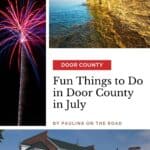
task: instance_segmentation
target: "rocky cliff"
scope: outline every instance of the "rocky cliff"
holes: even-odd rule
[[[135,48],[142,47],[150,47],[150,0],[87,0],[88,6],[93,17],[93,24],[99,34],[99,37],[104,44],[104,47],[131,47]]]

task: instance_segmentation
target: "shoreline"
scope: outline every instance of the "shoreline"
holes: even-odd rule
[[[98,7],[93,5],[94,6],[88,7],[89,10],[92,15],[92,19],[85,23],[80,25],[78,24],[74,24],[73,26],[69,27],[62,25],[58,23],[56,24],[52,24],[52,28],[50,25],[50,32],[51,30],[49,42],[50,48],[150,48],[150,43],[148,31],[137,24],[131,20],[130,22],[119,16],[112,11],[109,10],[102,7]],[[148,19],[147,15],[146,18],[144,19]]]
[[[91,21],[81,25],[75,25],[69,28],[66,28],[65,34],[55,35],[50,36],[49,45],[50,43],[50,48],[97,48],[102,47],[104,46],[102,42],[99,41],[100,37],[96,30],[94,29],[93,22]]]
[[[98,32],[98,31],[95,24],[96,22],[95,20],[91,20],[91,21],[81,25],[75,25],[71,27],[65,28],[65,31],[55,34],[57,35],[54,34],[50,36],[49,45],[50,48],[149,48],[150,46],[150,45],[147,44],[142,36],[135,31],[130,29],[126,24],[121,22],[122,21],[118,18],[112,15],[110,15],[114,23],[112,27],[115,32],[112,33],[110,32],[107,33],[113,36],[111,38],[111,40],[110,40],[105,39],[105,35],[102,34],[104,33]],[[119,37],[119,41],[114,41],[113,40],[114,36],[116,39],[115,34]],[[111,42],[112,39],[113,43],[111,43]]]

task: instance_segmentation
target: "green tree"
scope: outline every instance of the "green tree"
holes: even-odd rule
[[[0,143],[3,139],[3,135],[2,134],[3,130],[0,130]]]

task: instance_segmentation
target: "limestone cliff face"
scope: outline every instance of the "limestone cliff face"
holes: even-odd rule
[[[100,34],[99,34],[101,39],[103,40],[105,47],[150,47],[150,0],[87,0],[88,5],[90,10],[93,17],[94,25],[97,30]]]

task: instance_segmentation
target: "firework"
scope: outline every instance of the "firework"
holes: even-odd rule
[[[16,57],[14,56],[17,56],[18,67],[20,72],[20,83],[18,111],[18,124],[22,123],[21,122],[22,116],[22,106],[23,102],[24,90],[23,92],[25,81],[24,83],[25,73],[25,62],[26,58],[30,63],[33,69],[36,79],[39,79],[38,75],[36,59],[34,55],[35,51],[34,49],[41,46],[45,44],[45,5],[39,6],[39,4],[35,1],[30,0],[26,0],[25,2],[18,0],[8,0],[8,5],[4,11],[0,9],[0,35],[2,35],[2,37],[0,43],[0,47],[4,47],[0,50],[0,53],[4,53],[5,51],[9,51],[10,57],[9,61],[9,65],[10,67],[13,61]]]
[[[45,30],[44,32],[45,26],[45,6],[43,6],[39,8],[37,8],[36,2],[34,2],[27,0],[26,5],[25,3],[23,7],[19,8],[19,5],[17,0],[15,0],[15,3],[13,3],[9,0],[8,0],[8,4],[9,4],[5,11],[0,10],[0,14],[2,18],[2,20],[0,23],[0,30],[1,34],[4,37],[2,41],[0,41],[0,46],[7,45],[7,51],[8,49],[11,51],[9,64],[11,65],[15,53],[17,53],[18,57],[18,66],[19,68],[20,64],[21,51],[24,51],[29,60],[33,67],[37,66],[36,65],[36,63],[32,50],[33,47],[42,44],[44,44],[44,40]],[[5,51],[5,47],[2,51],[1,52]]]

